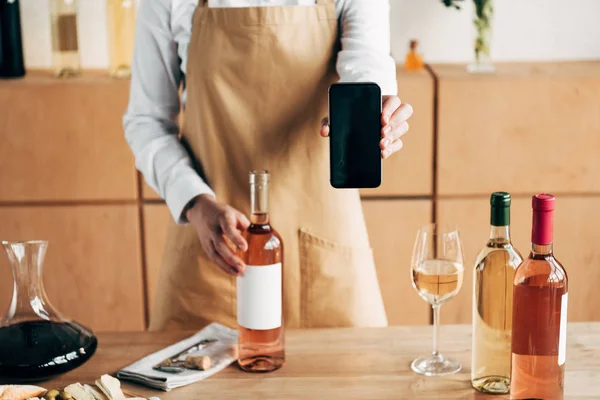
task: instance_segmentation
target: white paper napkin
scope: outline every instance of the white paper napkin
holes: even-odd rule
[[[203,380],[229,366],[237,357],[237,332],[218,323],[213,323],[199,332],[190,337],[141,359],[134,363],[124,368],[117,373],[118,378],[137,382],[150,387],[166,391]],[[176,374],[154,370],[153,367],[164,360],[185,350],[205,339],[215,339],[218,341],[190,355],[208,355],[211,359],[211,366],[207,371],[189,370]]]

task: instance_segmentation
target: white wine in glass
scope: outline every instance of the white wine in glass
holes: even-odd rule
[[[442,376],[456,373],[462,368],[458,361],[445,357],[438,352],[438,346],[440,309],[442,305],[456,296],[462,285],[464,271],[462,246],[458,230],[449,228],[435,224],[429,224],[421,227],[418,232],[413,252],[411,271],[413,287],[423,299],[432,305],[434,317],[433,324],[433,350],[431,355],[420,357],[412,362],[411,367],[415,372],[428,376]]]

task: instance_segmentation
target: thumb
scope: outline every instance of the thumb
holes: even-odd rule
[[[240,228],[244,230],[248,228],[250,226],[250,222],[246,216],[242,213],[238,211],[236,216],[238,229],[239,228]]]

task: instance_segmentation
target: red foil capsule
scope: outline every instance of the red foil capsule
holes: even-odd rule
[[[532,201],[533,214],[532,229],[532,243],[539,245],[550,245],[553,241],[553,216],[555,205],[555,195],[542,193],[533,196]]]

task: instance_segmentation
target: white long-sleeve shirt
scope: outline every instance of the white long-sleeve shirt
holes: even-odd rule
[[[214,194],[211,189],[194,170],[190,156],[178,140],[179,128],[176,120],[180,110],[179,90],[186,72],[188,46],[192,28],[192,17],[199,0],[141,0],[138,13],[132,69],[130,100],[124,119],[125,136],[134,154],[137,169],[144,175],[146,181],[165,201],[174,219],[180,223],[184,223],[182,212],[189,201],[201,194]],[[378,83],[382,89],[382,93],[392,95],[397,93],[395,63],[390,54],[389,0],[335,0],[336,10],[341,23],[341,50],[337,56],[337,71],[342,82],[370,81]],[[209,7],[236,7],[293,5],[304,6],[314,5],[316,0],[209,0]],[[185,107],[185,87],[182,100]]]

